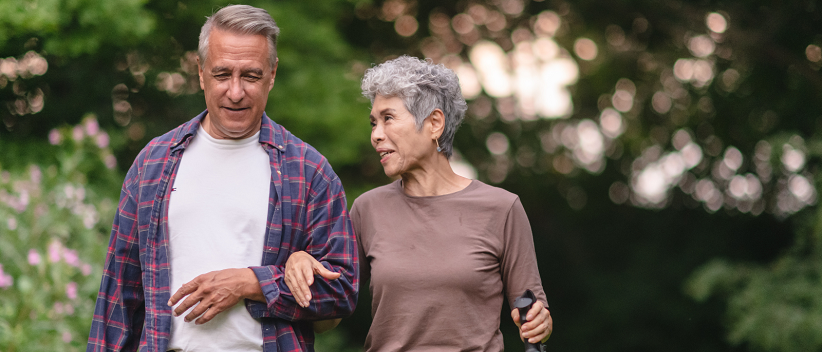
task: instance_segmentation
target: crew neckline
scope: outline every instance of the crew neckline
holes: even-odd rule
[[[257,131],[254,135],[241,139],[218,139],[210,135],[201,125],[199,128],[197,136],[203,136],[205,141],[209,143],[220,147],[237,148],[247,146],[251,144],[259,141],[260,131]]]
[[[436,199],[440,199],[457,196],[470,191],[478,187],[481,182],[475,179],[471,179],[471,183],[462,189],[454,192],[440,195],[428,196],[415,196],[409,195],[405,193],[402,187],[402,179],[398,179],[398,180],[394,182],[394,188],[400,193],[409,199],[422,200]]]

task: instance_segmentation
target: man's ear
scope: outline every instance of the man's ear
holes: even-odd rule
[[[204,91],[204,86],[203,73],[204,75],[203,69],[203,65],[201,64],[199,56],[198,56],[196,60],[197,60],[197,64],[199,77],[200,86]]]
[[[277,58],[275,58],[275,62],[272,69],[271,74],[271,78],[268,89],[270,91],[273,87],[273,86],[275,79],[279,59]]]

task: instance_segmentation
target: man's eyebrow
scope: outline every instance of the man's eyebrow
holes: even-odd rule
[[[242,73],[247,74],[249,73],[259,75],[263,75],[263,70],[258,68],[252,68],[248,69],[242,71],[244,72]]]
[[[248,68],[250,69],[245,69],[241,72],[244,74],[250,74],[263,75],[263,70],[258,68]],[[214,74],[228,71],[232,71],[231,68],[224,66],[217,66],[213,68],[212,67],[211,73]]]

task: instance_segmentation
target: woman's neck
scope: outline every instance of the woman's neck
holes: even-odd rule
[[[405,173],[401,175],[403,190],[406,195],[420,197],[435,196],[453,193],[461,190],[471,184],[471,180],[458,175],[454,173],[446,157],[441,154],[437,154],[434,158],[420,167]]]

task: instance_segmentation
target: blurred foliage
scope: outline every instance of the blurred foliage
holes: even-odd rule
[[[0,343],[3,351],[77,351],[84,350],[102,272],[100,263],[104,261],[107,239],[117,200],[110,195],[119,188],[121,174],[115,170],[116,161],[110,150],[108,133],[100,130],[95,118],[89,115],[80,126],[55,128],[49,137],[54,145],[40,146],[44,151],[42,159],[23,168],[10,168],[0,164],[0,251]],[[0,148],[6,150],[7,145],[0,140]]]
[[[135,44],[149,34],[154,26],[154,15],[144,8],[146,0],[79,1],[59,0],[26,0],[22,1],[0,1],[0,47],[4,47],[17,40],[30,36],[34,38],[34,42],[27,45],[36,45],[41,40],[42,49],[50,54],[72,58],[87,54],[95,55],[103,47],[107,45],[127,46]]]
[[[686,286],[690,295],[703,303],[713,296],[718,296],[728,300],[728,311],[725,319],[729,330],[729,341],[734,344],[748,343],[755,351],[812,351],[822,349],[822,338],[818,333],[822,327],[822,258],[820,251],[822,243],[822,216],[817,208],[798,215],[800,225],[797,230],[797,240],[787,253],[766,266],[749,263],[735,263],[720,259],[713,260],[693,274]]]
[[[473,167],[479,179],[519,194],[532,222],[543,280],[557,327],[549,348],[582,351],[664,350],[668,351],[819,350],[821,215],[816,205],[820,183],[822,66],[819,1],[801,0],[779,5],[761,1],[427,0],[350,0],[252,1],[247,3],[267,9],[281,27],[278,74],[267,108],[268,115],[325,154],[343,181],[350,202],[363,192],[387,181],[368,141],[368,102],[359,95],[359,78],[370,65],[403,54],[418,55],[477,76],[481,89],[469,97],[469,114],[454,143],[462,161]],[[226,1],[110,0],[106,1],[0,0],[0,121],[0,287],[0,350],[78,350],[87,336],[111,219],[125,170],[148,140],[185,122],[205,108],[196,68],[197,37],[203,20]],[[552,75],[570,79],[556,88],[571,101],[565,113],[534,113],[526,95],[515,90],[500,95],[498,87],[483,83],[482,55],[471,55],[479,44],[499,47],[502,72],[515,78],[529,47],[556,48],[554,54],[538,54],[534,62],[566,65]],[[358,310],[337,329],[318,336],[317,350],[359,349],[370,324],[370,299],[364,284]],[[507,312],[500,313],[508,350],[522,348]],[[70,298],[65,288],[76,283],[77,298]],[[708,20],[725,20],[725,30]]]

